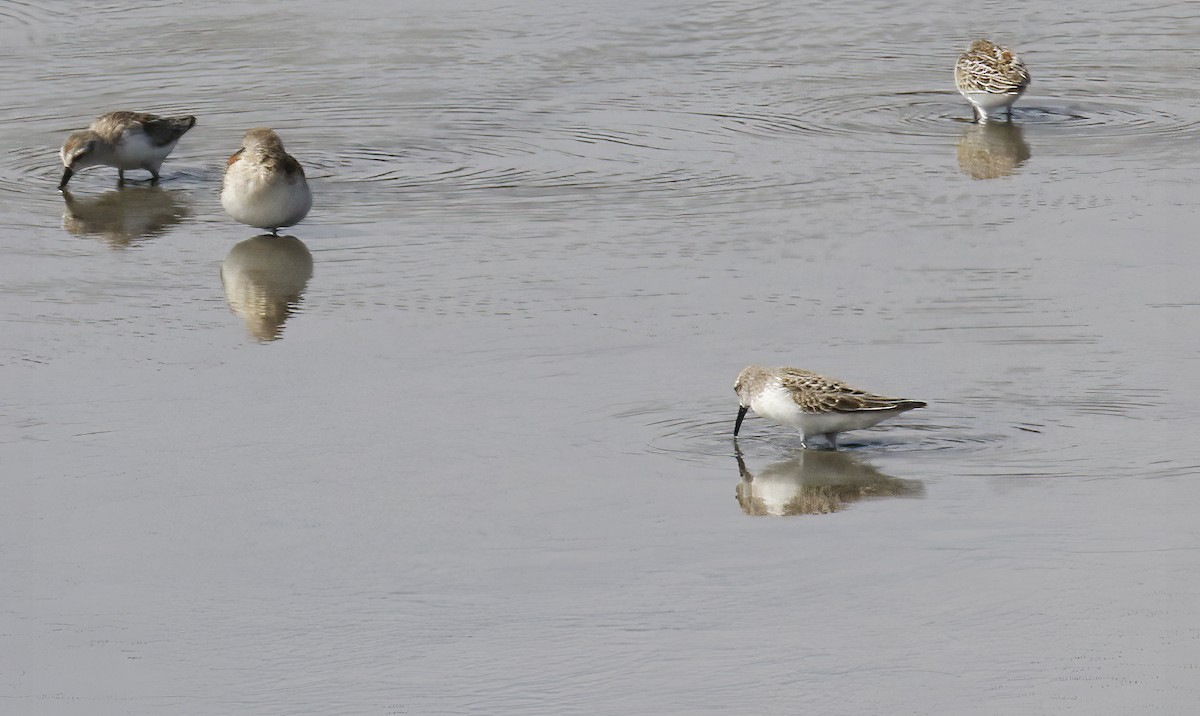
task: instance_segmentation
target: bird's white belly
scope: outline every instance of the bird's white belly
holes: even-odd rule
[[[1011,93],[967,92],[963,93],[965,98],[980,109],[986,114],[997,110],[1011,107],[1019,97],[1023,94],[1023,89],[1021,92]]]
[[[121,169],[134,169],[149,168],[156,172],[165,159],[173,149],[177,142],[172,142],[158,147],[143,133],[128,134],[115,146],[113,155],[116,161],[115,165]]]
[[[887,418],[895,415],[897,411],[888,410],[821,413],[812,413],[804,414],[802,421],[801,429],[805,436],[837,433],[870,427]]]
[[[237,221],[257,228],[272,229],[294,225],[303,219],[311,208],[311,193],[303,178],[291,184],[283,177],[265,177],[253,172],[233,172],[227,178],[221,194],[222,207]]]
[[[881,410],[817,413],[803,412],[789,392],[781,386],[772,386],[764,390],[752,403],[751,408],[759,415],[800,430],[805,437],[850,431],[869,427],[900,412],[896,410]]]

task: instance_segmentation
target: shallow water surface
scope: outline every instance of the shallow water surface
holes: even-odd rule
[[[6,376],[0,423],[4,460],[0,536],[0,712],[26,714],[773,713],[1186,714],[1200,697],[1200,536],[1193,516],[1200,497],[1197,251],[1192,229],[1200,164],[1200,82],[1190,63],[1200,12],[1190,3],[867,3],[794,7],[768,3],[388,3],[290,3],[287,11],[217,2],[79,3],[12,3],[0,8],[0,55],[11,76],[0,118],[0,353]],[[930,401],[928,408],[844,437],[839,453],[800,450],[798,435],[751,415],[734,443],[734,377],[750,363],[803,366],[879,392]],[[273,126],[308,172],[316,202],[307,220],[276,239],[232,222],[217,201],[224,162],[250,126]],[[199,117],[163,167],[162,185],[116,187],[115,169],[87,169],[60,195],[57,148],[67,134],[113,108]],[[975,125],[951,78],[956,54],[981,33],[1018,49],[1035,78],[1009,124]]]

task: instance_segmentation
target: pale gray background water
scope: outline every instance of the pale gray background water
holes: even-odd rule
[[[1200,407],[1195,175],[1200,171],[1200,7],[1183,2],[794,3],[396,3],[343,1],[252,7],[220,2],[25,2],[0,4],[0,59],[6,74],[0,118],[0,354],[4,378],[0,409],[0,712],[15,714],[787,714],[1187,714],[1200,698]],[[731,444],[735,374],[750,361],[804,366],[886,393],[931,401],[884,429],[850,434],[844,456],[805,459],[792,432],[750,417],[740,440],[746,483]],[[317,205],[290,242],[271,245],[223,215],[217,196],[222,167],[247,127],[272,125],[311,175]],[[164,166],[162,189],[114,191],[115,170],[92,169],[73,180],[73,207],[57,192],[57,148],[67,134],[112,108],[195,114],[200,121]],[[1010,127],[975,127],[951,80],[957,52],[981,34],[1018,48],[1036,79]],[[772,518],[793,495],[840,483],[881,498],[843,502],[839,513]]]

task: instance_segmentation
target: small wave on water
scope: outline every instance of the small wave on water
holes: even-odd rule
[[[637,420],[654,434],[648,445],[648,451],[655,454],[669,455],[688,462],[709,462],[712,458],[733,455],[739,446],[767,446],[767,452],[782,454],[799,448],[802,442],[799,432],[765,421],[748,419],[735,443],[732,433],[736,407],[732,406],[696,405],[685,416],[675,412],[667,416],[659,405],[630,407],[617,414],[618,419]],[[909,453],[943,451],[966,453],[980,452],[1000,448],[1014,434],[1024,431],[1037,431],[1036,426],[1013,426],[1004,433],[990,433],[978,429],[965,420],[933,423],[921,420],[919,415],[905,416],[873,428],[839,435],[838,450],[868,453]],[[813,446],[820,450],[825,444],[817,438]],[[727,417],[715,418],[726,413]]]
[[[704,115],[717,121],[724,131],[766,137],[815,135],[834,137],[874,136],[893,143],[899,138],[907,144],[924,145],[923,139],[942,139],[959,134],[956,126],[973,122],[969,106],[956,92],[941,90],[921,90],[889,93],[851,92],[783,103],[795,111],[780,112],[767,108],[708,113]],[[1200,115],[1164,104],[1138,103],[1116,99],[1059,100],[1026,97],[1013,107],[1012,123],[1037,136],[1044,135],[1090,143],[1097,139],[1170,137],[1178,138],[1200,134]]]
[[[60,16],[54,8],[37,3],[14,0],[0,3],[0,26],[6,29],[6,44],[12,45],[13,35],[30,44],[40,44],[55,25]]]
[[[40,193],[53,193],[61,177],[63,170],[58,154],[58,148],[42,145],[13,146],[0,157],[0,189],[17,194]]]
[[[889,421],[875,428],[840,434],[837,451],[862,458],[873,456],[908,457],[921,467],[915,474],[928,477],[1051,479],[1150,479],[1189,478],[1200,472],[1196,463],[1164,454],[1160,459],[1130,452],[1127,439],[1114,430],[1114,440],[1099,454],[1091,440],[1096,428],[1091,418],[1113,418],[1100,407],[1071,410],[1068,414],[1038,407],[1037,412],[1051,416],[1044,420],[1006,419],[997,413],[990,418],[970,415],[963,405],[946,404],[946,413],[921,420],[921,415]],[[671,456],[686,463],[707,464],[736,456],[739,451],[757,461],[783,460],[802,451],[800,433],[765,421],[747,421],[736,443],[732,435],[733,414],[726,419],[713,419],[719,409],[698,407],[687,416],[665,414],[659,407],[629,408],[615,417],[638,420],[653,434],[646,447],[649,453]],[[818,440],[809,450],[824,451],[824,443]],[[1097,473],[1097,462],[1108,465],[1107,470]]]
[[[805,99],[803,103],[791,102],[785,104],[801,111],[790,113],[749,110],[707,114],[720,122],[727,131],[766,137],[805,134],[839,136],[878,135],[921,137],[943,137],[946,133],[946,122],[957,118],[956,108],[951,93],[935,91],[888,93],[853,92]]]

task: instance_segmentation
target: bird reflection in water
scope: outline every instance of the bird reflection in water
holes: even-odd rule
[[[244,319],[251,334],[261,342],[274,341],[282,336],[283,326],[288,317],[297,310],[308,281],[313,273],[313,258],[306,245],[296,237],[265,234],[242,241],[234,246],[224,260],[221,267],[221,279],[228,304],[233,312]]]
[[[755,474],[750,472],[735,441],[735,453],[741,478],[736,491],[737,500],[746,514],[780,516],[832,513],[842,510],[850,503],[866,498],[879,497],[924,495],[924,486],[920,481],[895,478],[886,475],[845,451],[802,450],[793,458],[772,463]]]
[[[72,234],[80,236],[98,236],[113,247],[125,247],[137,240],[160,235],[189,215],[188,206],[181,201],[177,192],[164,190],[157,186],[138,186],[115,190],[110,190],[93,197],[77,198],[68,190],[61,191],[66,205],[62,223],[65,229]]]
[[[957,149],[957,156],[961,171],[976,179],[993,179],[1012,175],[1032,156],[1030,148],[1024,139],[1021,127],[1011,121],[1003,122],[972,123],[967,127],[960,138]]]

